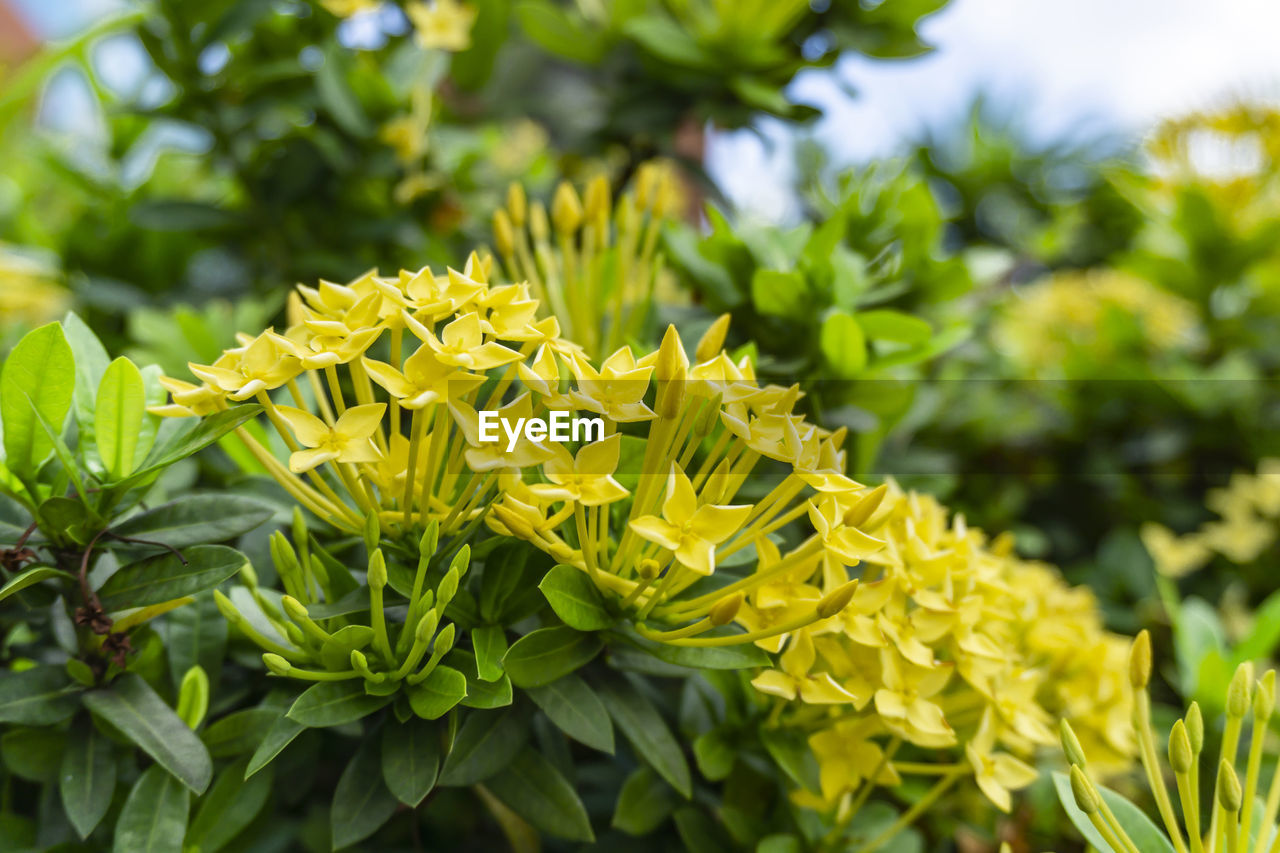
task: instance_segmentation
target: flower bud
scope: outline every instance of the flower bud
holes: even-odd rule
[[[387,585],[388,581],[385,558],[381,549],[375,549],[372,553],[369,563],[367,576],[368,584],[371,589],[381,590]]]
[[[1199,755],[1203,749],[1204,739],[1204,726],[1202,713],[1197,702],[1193,701],[1189,707],[1185,718],[1185,722],[1188,736],[1193,755]]]
[[[731,622],[736,616],[743,602],[743,597],[740,592],[721,599],[709,609],[708,616],[713,626],[722,626]]]
[[[468,572],[470,556],[470,544],[465,544],[459,550],[450,563],[450,570],[457,572],[459,578],[463,577]]]
[[[1276,684],[1275,670],[1268,670],[1259,681],[1254,694],[1253,705],[1253,712],[1256,723],[1265,725],[1274,711]]]
[[[661,567],[657,560],[650,558],[644,558],[638,564],[636,570],[638,575],[642,580],[649,581],[657,577],[660,571]]]
[[[611,206],[611,193],[608,180],[603,174],[599,174],[588,183],[585,198],[585,215],[590,224],[596,224],[603,220],[607,220]]]
[[[867,522],[879,507],[887,493],[888,488],[887,484],[882,484],[861,496],[858,500],[843,516],[843,523],[850,527],[859,527]]]
[[[1248,712],[1252,697],[1253,667],[1252,663],[1247,661],[1239,665],[1229,685],[1227,693],[1226,708],[1228,717],[1239,719],[1243,718]]]
[[[1195,758],[1185,724],[1182,720],[1178,720],[1174,723],[1169,737],[1168,754],[1171,768],[1178,774],[1183,774],[1189,771],[1194,762]]]
[[[241,576],[244,581],[246,587],[252,590],[256,589],[259,584],[258,577],[250,562],[246,560],[239,570]]]
[[[540,202],[535,202],[530,206],[529,231],[536,243],[544,243],[549,239],[551,232],[550,224],[545,206]]]
[[[1078,807],[1088,816],[1098,812],[1101,804],[1099,796],[1078,766],[1072,765],[1070,772],[1070,779],[1072,791]]]
[[[448,623],[439,633],[436,638],[433,650],[433,656],[437,657],[447,653],[453,646],[455,640],[456,626],[452,623]]]
[[[859,584],[859,579],[854,579],[843,584],[824,596],[818,603],[816,610],[818,618],[823,619],[831,617],[845,608],[852,599]]]
[[[369,666],[367,656],[361,651],[357,649],[353,649],[350,654],[349,658],[352,669],[368,680],[379,682],[383,680],[383,676],[379,674],[375,674]]]
[[[309,616],[306,607],[300,603],[297,599],[289,595],[283,595],[281,601],[285,613],[293,620],[299,622],[308,620]]]
[[[731,318],[730,313],[723,313],[711,324],[698,342],[695,352],[695,361],[700,362],[705,362],[715,357],[723,348]]]
[[[263,662],[271,673],[277,676],[284,677],[288,676],[292,668],[291,664],[284,658],[279,655],[271,653],[265,653],[263,656]]]
[[[295,551],[281,531],[275,531],[269,539],[269,551],[279,574],[285,578],[296,577],[301,568]],[[246,584],[252,589],[257,579],[254,574],[254,583],[249,583],[246,575]]]
[[[674,325],[669,325],[660,346],[654,372],[657,383],[656,413],[662,418],[675,419],[679,414],[685,391],[684,383],[687,373],[688,360]]]
[[[1235,813],[1240,810],[1243,798],[1243,792],[1236,772],[1232,765],[1226,759],[1222,759],[1219,766],[1216,785],[1216,795],[1219,803],[1226,812]],[[1229,827],[1228,832],[1233,831],[1233,828]]]
[[[722,406],[723,394],[717,394],[714,398],[708,401],[696,418],[693,429],[696,435],[704,437],[710,434],[719,422]]]
[[[197,728],[203,720],[207,712],[210,686],[208,677],[203,668],[197,665],[188,669],[180,684],[176,713],[191,729]]]
[[[284,624],[285,634],[288,640],[295,646],[302,649],[306,644],[306,640],[304,632],[294,623],[290,622]]]
[[[1149,683],[1152,664],[1152,657],[1150,637],[1149,632],[1144,629],[1137,635],[1132,644],[1129,657],[1129,677],[1132,687],[1136,690],[1145,689]]]
[[[305,518],[300,508],[295,506],[292,513],[291,525],[294,542],[298,543],[301,548],[306,546],[308,533]]]
[[[366,516],[363,528],[363,539],[367,552],[371,554],[377,549],[381,533],[379,519],[376,512],[371,512]]]
[[[653,200],[656,184],[658,180],[658,167],[656,163],[647,162],[640,165],[636,173],[634,184],[636,203],[642,209],[648,207]]]
[[[429,557],[434,554],[438,545],[438,540],[439,524],[438,520],[433,518],[427,524],[419,543],[419,554],[421,559],[424,556]]]
[[[493,232],[496,249],[505,259],[514,255],[515,247],[514,229],[509,215],[505,210],[499,209],[493,214]]]
[[[1087,767],[1086,756],[1072,728],[1066,719],[1062,719],[1060,723],[1060,738],[1064,754],[1069,764],[1078,766],[1083,769]]]
[[[567,181],[560,183],[555,193],[552,204],[552,220],[557,232],[564,236],[570,235],[581,225],[583,218],[583,210],[581,202],[573,187]]]
[[[509,184],[507,196],[507,207],[511,220],[517,229],[524,226],[527,218],[527,199],[522,185],[516,182]]]
[[[443,611],[451,601],[457,591],[459,583],[459,579],[457,570],[451,568],[445,575],[437,587],[437,593],[436,597],[438,604],[436,609]]]
[[[427,612],[419,621],[416,627],[414,636],[416,642],[427,643],[435,634],[436,629],[438,625],[439,615],[437,611],[433,609]]]

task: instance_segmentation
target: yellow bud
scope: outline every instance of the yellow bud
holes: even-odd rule
[[[499,209],[493,215],[493,232],[495,244],[498,252],[505,258],[509,258],[514,255],[515,247],[514,229],[509,215],[505,210]]]
[[[1189,740],[1193,755],[1199,755],[1202,750],[1204,741],[1204,728],[1203,717],[1198,702],[1193,701],[1189,707],[1185,718],[1185,722]]]
[[[296,621],[303,621],[309,618],[307,609],[295,598],[288,595],[283,595],[281,602],[284,610],[289,617]]]
[[[719,316],[709,327],[697,344],[694,358],[698,362],[705,362],[715,357],[723,348],[731,318],[730,313],[724,313]]]
[[[1129,677],[1131,685],[1138,690],[1145,689],[1149,682],[1152,664],[1152,656],[1149,632],[1144,629],[1137,635],[1132,644],[1129,657]]]
[[[534,202],[530,207],[529,230],[535,242],[544,243],[549,239],[551,231],[545,206],[540,202]]]
[[[585,217],[593,224],[601,220],[607,220],[611,206],[611,193],[608,180],[604,175],[599,174],[588,183],[585,198]]]
[[[656,411],[661,418],[673,419],[679,415],[685,392],[684,383],[687,374],[688,360],[674,325],[669,325],[661,343],[653,374],[658,382],[657,390]]]
[[[280,655],[266,652],[263,656],[263,662],[272,674],[283,677],[288,676],[292,668],[288,661]]]
[[[1087,768],[1086,756],[1072,728],[1066,719],[1062,719],[1060,723],[1060,738],[1063,750],[1069,764]]]
[[[1070,779],[1072,791],[1078,807],[1087,815],[1098,813],[1100,806],[1100,800],[1099,796],[1082,771],[1078,766],[1072,765],[1070,772]]]
[[[1234,813],[1240,810],[1243,798],[1243,792],[1236,772],[1232,765],[1226,759],[1222,759],[1219,766],[1216,787],[1216,794],[1218,801],[1224,810],[1229,813]],[[1234,831],[1230,827],[1228,831]]]
[[[555,193],[552,204],[552,221],[557,231],[561,234],[566,236],[572,234],[581,225],[583,218],[583,210],[581,202],[573,187],[567,182],[561,182]]]
[[[859,498],[857,502],[844,515],[843,522],[847,527],[859,527],[867,522],[879,507],[888,491],[888,484],[882,484]]]
[[[388,577],[386,567],[385,558],[381,549],[374,550],[369,562],[367,578],[368,578],[368,584],[370,588],[380,590],[386,586],[388,582]]]
[[[640,578],[644,580],[651,580],[657,577],[661,568],[657,560],[650,558],[645,558],[640,561],[637,566],[637,573]]]
[[[1227,716],[1241,719],[1247,714],[1250,707],[1253,677],[1253,666],[1251,662],[1246,662],[1239,665],[1228,687],[1226,705]]]
[[[708,617],[714,626],[722,626],[731,622],[736,616],[743,602],[743,597],[740,592],[721,599],[709,609]]]
[[[1269,719],[1274,711],[1276,684],[1275,670],[1267,670],[1258,683],[1254,695],[1253,705],[1254,719],[1260,723],[1265,724]]]
[[[1193,764],[1195,759],[1185,725],[1182,720],[1177,720],[1172,727],[1169,739],[1168,752],[1170,765],[1174,772],[1180,774],[1186,773]]]
[[[292,515],[292,530],[294,542],[299,543],[299,547],[305,548],[307,541],[307,530],[305,518],[300,508],[295,506]],[[296,296],[296,290],[290,294]]]
[[[859,584],[859,579],[854,579],[843,584],[824,596],[819,602],[816,609],[817,614],[820,619],[828,618],[836,614],[849,604]]]
[[[713,399],[709,400],[699,413],[694,425],[694,430],[697,435],[704,437],[712,432],[719,422],[722,405],[722,394],[717,394]]]
[[[642,209],[647,208],[653,199],[655,187],[658,179],[658,167],[653,162],[647,162],[640,165],[637,171],[634,186],[637,206]]]
[[[516,228],[524,227],[527,217],[527,199],[523,188],[521,184],[513,182],[508,188],[507,201],[507,207],[512,221]]]

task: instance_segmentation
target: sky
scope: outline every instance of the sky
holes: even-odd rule
[[[811,128],[841,166],[891,154],[925,127],[944,125],[966,110],[975,94],[985,92],[998,103],[1013,105],[1031,130],[1046,141],[1072,135],[1086,138],[1107,135],[1136,139],[1159,118],[1210,107],[1239,96],[1280,101],[1280,0],[975,0],[952,0],[951,5],[922,23],[920,32],[938,50],[924,57],[900,61],[874,61],[851,55],[829,70],[805,72],[794,81],[790,93],[795,100],[820,106],[826,115]],[[779,123],[765,121],[754,131],[710,134],[708,166],[735,205],[763,219],[786,219],[795,213],[788,187],[791,164],[789,136]],[[76,31],[94,16],[122,5],[121,0],[16,0],[16,4],[44,34],[54,38]]]

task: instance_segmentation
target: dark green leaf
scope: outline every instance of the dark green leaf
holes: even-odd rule
[[[96,715],[107,721],[153,758],[181,782],[198,794],[206,789],[212,775],[212,763],[207,749],[193,732],[141,677],[133,673],[126,673],[114,681],[109,687],[84,693],[84,704]]]
[[[694,741],[693,748],[696,762],[701,773],[710,781],[721,781],[728,777],[734,765],[736,751],[720,730],[714,729],[701,735]]]
[[[380,709],[390,701],[390,696],[372,696],[365,692],[362,678],[338,682],[322,682],[314,685],[301,694],[289,709],[287,717],[305,726],[315,728],[343,725],[360,719]]]
[[[82,724],[72,726],[66,750],[63,755],[59,776],[59,790],[66,815],[81,839],[86,839],[109,809],[116,784],[116,770],[110,741],[101,734],[91,720],[85,719]]]
[[[584,572],[571,566],[560,564],[552,568],[539,583],[539,587],[556,613],[565,624],[580,631],[594,631],[609,627],[614,621],[605,608],[602,598],[595,586]]]
[[[332,843],[335,850],[360,841],[377,831],[394,813],[398,802],[384,784],[381,767],[381,751],[376,740],[367,737],[342,773],[335,789],[331,811]]]
[[[269,505],[243,496],[228,494],[190,495],[131,517],[112,528],[112,532],[118,535],[162,543],[170,547],[179,548],[208,543],[217,543],[232,540],[257,527],[271,518],[274,511]]]
[[[190,804],[188,791],[160,766],[151,766],[138,780],[130,792],[117,821],[113,849],[117,853],[180,853],[186,831]]]
[[[648,763],[668,782],[687,799],[691,796],[691,777],[689,767],[677,741],[653,704],[626,678],[617,678],[597,686],[598,693],[610,715],[634,749],[637,757]]]
[[[760,732],[761,741],[779,767],[797,784],[816,794],[820,791],[817,761],[803,736],[796,732],[778,728],[761,727]]]
[[[612,820],[613,827],[633,836],[644,836],[656,829],[671,813],[679,801],[672,789],[647,766],[642,766],[630,774],[621,789]]]
[[[228,844],[256,818],[266,804],[271,791],[273,775],[270,771],[246,778],[247,759],[242,759],[229,765],[220,773],[207,794],[199,799],[198,808],[185,839],[185,849],[196,849],[201,853],[214,853]]]
[[[508,764],[524,744],[529,734],[526,716],[513,706],[501,711],[475,711],[468,714],[446,759],[439,780],[441,785],[465,786],[484,781],[499,771]]]
[[[175,688],[179,685],[185,673],[197,665],[205,670],[212,685],[217,683],[226,647],[228,632],[227,622],[221,615],[211,592],[196,594],[194,602],[169,612],[164,623],[165,648],[168,655],[170,672]]]
[[[404,723],[389,721],[383,728],[381,746],[383,780],[389,790],[399,801],[415,809],[433,788],[439,771],[441,745],[440,734],[433,724],[417,718],[411,718]]]
[[[168,551],[124,566],[109,578],[98,592],[104,610],[110,612],[162,603],[211,589],[236,574],[246,561],[244,555],[234,549],[218,545],[200,545],[184,549],[181,557]]]
[[[26,334],[11,351],[0,369],[0,420],[3,424],[3,444],[7,468],[20,476],[32,476],[39,465],[54,449],[53,441],[39,424],[37,414],[45,420],[56,434],[60,434],[71,406],[75,387],[75,364],[73,354],[60,325],[55,322],[38,328]]]
[[[200,738],[214,758],[225,758],[255,751],[260,745],[265,734],[276,721],[283,716],[279,708],[257,707],[233,712],[212,723],[200,733]]]
[[[520,25],[531,40],[552,53],[570,60],[589,65],[599,62],[607,48],[603,39],[577,19],[570,12],[544,0],[525,0],[515,5],[514,10]]]
[[[246,778],[255,774],[265,767],[291,743],[307,727],[287,717],[279,717],[268,729],[261,743],[249,761],[245,773]]]
[[[586,682],[576,675],[570,674],[544,686],[528,689],[528,695],[558,727],[571,737],[590,747],[610,754],[614,753],[614,740],[613,727],[604,704]]]
[[[335,122],[347,132],[354,136],[361,137],[369,136],[372,132],[372,126],[359,100],[348,83],[345,74],[344,50],[335,40],[325,54],[323,63],[316,73],[316,91],[321,101]]]
[[[424,719],[431,720],[437,719],[459,703],[467,694],[467,682],[465,676],[457,670],[443,665],[437,665],[423,681],[406,689],[410,703],[415,714]]]
[[[129,211],[129,220],[140,228],[157,231],[202,231],[228,228],[239,224],[241,218],[233,212],[213,204],[186,200],[148,199],[133,205]]]
[[[503,658],[503,667],[515,685],[521,687],[536,687],[550,683],[577,669],[595,657],[602,647],[600,639],[595,635],[577,631],[568,627],[560,626],[536,630],[522,637],[513,644]]]
[[[68,718],[74,713],[80,702],[80,690],[60,666],[38,666],[30,669],[18,672],[9,671],[0,676],[0,722],[16,723],[26,725],[52,725]]]
[[[0,754],[6,767],[17,777],[31,781],[44,783],[53,780],[58,776],[60,764],[67,738],[64,732],[49,727],[31,728],[22,727],[9,730],[0,740]]]
[[[488,781],[487,786],[497,798],[535,827],[551,835],[569,840],[588,842],[595,840],[584,805],[573,787],[550,762],[532,747],[526,747],[503,771]]]

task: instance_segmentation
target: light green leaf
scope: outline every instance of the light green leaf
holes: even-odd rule
[[[548,684],[577,669],[595,657],[602,647],[600,639],[593,634],[580,632],[568,627],[559,626],[535,630],[516,641],[503,658],[503,666],[515,686],[528,688]]]
[[[467,682],[465,676],[457,670],[443,665],[437,665],[423,681],[408,688],[408,696],[410,704],[415,714],[424,719],[431,720],[437,719],[456,705],[467,695]]]
[[[488,782],[487,786],[496,797],[535,827],[551,835],[569,840],[588,842],[595,840],[584,805],[573,787],[550,762],[532,747],[526,747],[503,771]]]
[[[67,581],[74,581],[75,577],[69,573],[46,566],[38,566],[28,569],[12,577],[0,589],[0,602],[5,599],[35,584],[54,578]]]
[[[389,721],[383,728],[381,746],[383,780],[389,790],[399,801],[412,808],[416,808],[433,788],[439,771],[441,744],[440,734],[430,722],[414,717],[403,723]]]
[[[252,776],[265,767],[305,730],[306,726],[287,717],[280,717],[271,725],[260,744],[250,759],[245,771],[245,778]]]
[[[865,368],[867,361],[866,341],[863,332],[856,319],[850,313],[837,309],[829,313],[823,322],[820,334],[820,346],[825,362],[834,374],[834,378],[849,379],[857,377]]]
[[[236,406],[202,418],[192,428],[171,436],[164,444],[156,446],[144,461],[138,470],[117,485],[132,485],[203,449],[251,419],[261,411],[261,406],[253,404]]]
[[[75,387],[75,361],[60,324],[51,323],[30,332],[22,338],[9,354],[0,370],[0,419],[3,423],[3,444],[7,469],[20,476],[31,476],[54,448],[54,442],[38,424],[37,413],[60,435],[71,406]]]
[[[117,821],[113,847],[114,853],[180,853],[187,826],[190,803],[188,791],[161,766],[151,766],[138,780],[131,791]]]
[[[666,820],[679,802],[673,790],[648,766],[642,766],[631,773],[624,783],[619,794],[611,824],[614,828],[633,836],[639,837],[649,834]]]
[[[810,309],[809,285],[804,275],[796,271],[788,272],[764,269],[757,269],[752,277],[751,286],[752,301],[757,311],[764,315],[798,319],[806,317]]]
[[[488,682],[497,681],[503,674],[501,660],[508,648],[503,626],[489,625],[473,629],[471,633],[472,642],[475,652],[478,679]]]
[[[208,786],[212,775],[212,762],[206,747],[184,722],[150,687],[141,677],[133,673],[126,673],[104,688],[83,693],[84,704],[96,715],[107,721],[153,758],[162,767],[197,794],[203,793]]]
[[[872,340],[887,340],[907,344],[921,344],[929,340],[933,331],[931,325],[926,321],[915,316],[891,309],[875,309],[857,313],[856,319],[866,337]]]
[[[1135,805],[1121,795],[1103,786],[1097,786],[1100,794],[1110,807],[1120,825],[1142,853],[1174,853],[1174,847],[1165,834]],[[1105,853],[1110,849],[1087,815],[1077,806],[1068,775],[1061,772],[1053,772],[1053,780],[1060,802],[1074,825],[1094,848]]]
[[[288,710],[287,717],[307,727],[317,728],[341,725],[359,720],[387,705],[391,697],[370,695],[365,692],[362,678],[346,681],[317,683],[303,692]]]
[[[586,682],[576,675],[569,674],[545,686],[530,688],[527,692],[530,697],[559,728],[571,737],[588,746],[610,754],[614,753],[614,737],[612,724],[604,704]]]
[[[691,796],[691,773],[680,746],[656,708],[631,682],[622,677],[597,686],[598,693],[613,720],[631,744],[638,758],[648,763],[668,782],[687,799]]]
[[[124,566],[109,578],[99,591],[102,607],[108,612],[157,604],[212,589],[237,573],[246,561],[244,555],[234,549],[217,545],[200,545],[185,549],[182,553],[186,563],[175,554],[166,552]]]
[[[397,801],[384,784],[381,768],[381,751],[376,740],[367,737],[342,773],[335,788],[331,812],[331,821],[333,849],[337,850],[367,838],[380,828],[396,810]]]
[[[135,466],[135,452],[146,406],[144,387],[140,370],[129,360],[121,356],[111,363],[104,374],[97,393],[94,428],[98,452],[107,473],[113,480],[121,479],[131,473]]]
[[[545,0],[525,0],[516,4],[514,9],[517,20],[531,41],[554,54],[582,64],[594,64],[602,58],[606,49],[604,40],[565,10]]]
[[[75,372],[74,408],[82,447],[96,451],[94,428],[95,400],[98,388],[110,362],[106,349],[91,328],[75,313],[69,312],[62,321],[63,331],[74,356]]]
[[[586,573],[572,566],[561,564],[550,569],[539,584],[539,588],[555,612],[565,624],[580,631],[595,631],[609,627],[614,621],[606,609],[598,591]]]

